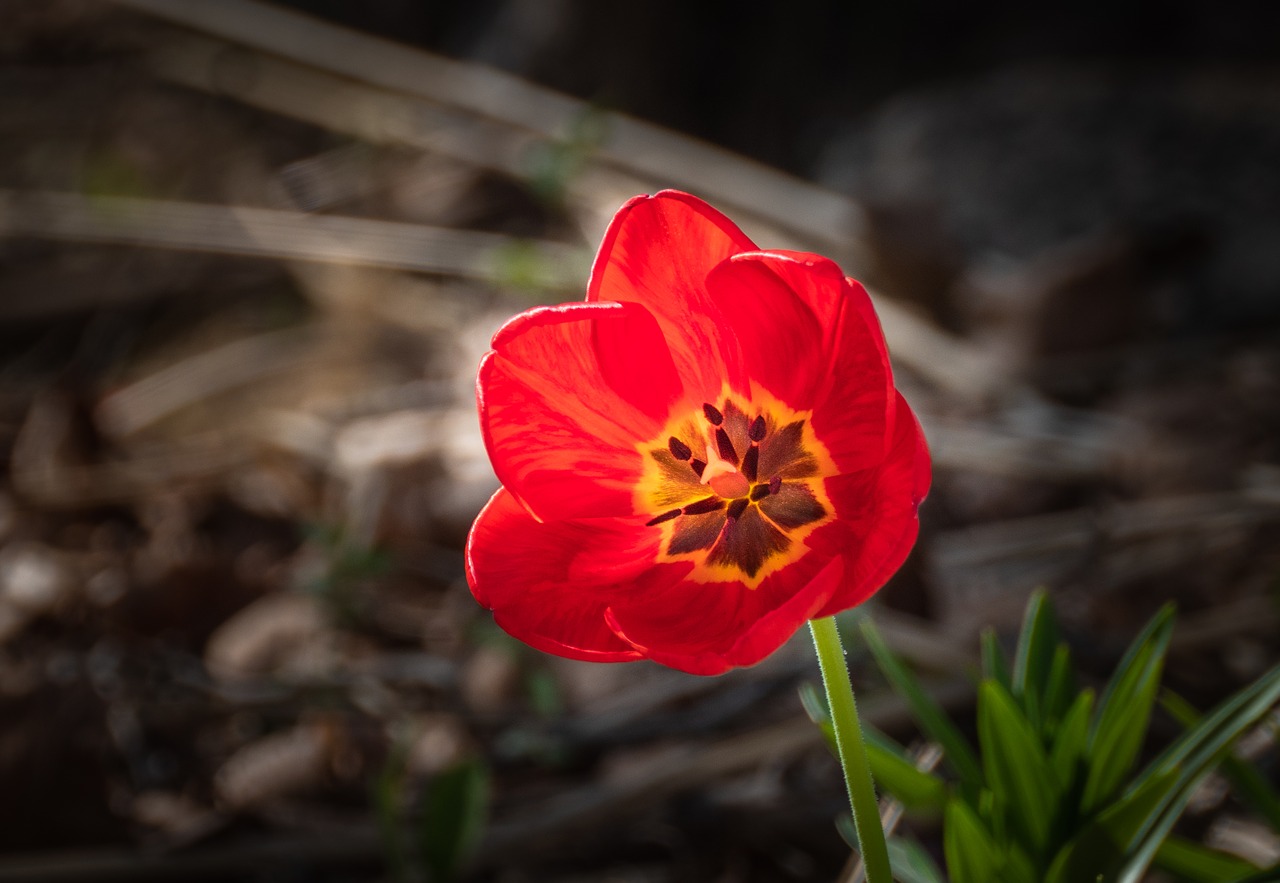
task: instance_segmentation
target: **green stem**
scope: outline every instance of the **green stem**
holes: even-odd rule
[[[865,869],[867,883],[893,883],[884,834],[880,822],[878,807],[844,652],[834,617],[810,621],[810,624],[834,728],[835,739],[849,795],[857,838]]]

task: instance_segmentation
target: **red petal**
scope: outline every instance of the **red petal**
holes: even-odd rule
[[[828,375],[832,381],[814,410],[812,424],[815,434],[828,450],[841,473],[848,473],[875,465],[884,457],[890,443],[893,412],[897,398],[884,337],[870,300],[864,288],[854,280],[846,278],[843,304],[839,318]]]
[[[681,391],[671,356],[651,315],[635,304],[597,303],[538,308],[515,317],[494,336],[493,350],[480,365],[478,388],[480,419],[490,457],[501,483],[541,519],[627,515],[634,513],[634,487],[642,466],[636,444],[658,432]]]
[[[814,312],[787,279],[775,272],[774,264],[784,264],[792,270],[789,259],[765,253],[753,252],[735,256],[714,268],[707,278],[707,288],[725,323],[733,331],[741,346],[742,358],[752,383],[760,386],[795,410],[810,410],[827,378],[826,333]],[[844,280],[837,272],[836,293]]]
[[[617,600],[606,613],[609,624],[620,636],[656,662],[694,674],[717,674],[731,667],[754,664],[777,649],[824,606],[838,588],[841,565],[831,568],[832,558],[811,553],[766,579],[754,590],[738,582],[703,583],[687,580],[667,585],[647,584],[642,578],[635,594]]]
[[[719,311],[706,293],[706,278],[711,269],[734,253],[754,249],[754,245],[729,219],[701,200],[679,191],[663,191],[653,196],[640,196],[628,202],[617,213],[607,231],[593,267],[586,301],[641,302],[655,315],[671,350],[678,372],[692,401],[716,401],[725,381],[746,392],[746,380],[737,343],[726,331]]]
[[[887,350],[869,299],[861,285],[845,277],[835,262],[814,254],[782,251],[759,251],[736,255],[711,274],[710,286],[719,306],[739,338],[750,376],[795,410],[813,410],[812,426],[843,473],[878,465],[884,456],[888,423],[894,392]]]
[[[466,577],[477,602],[494,611],[495,621],[511,635],[540,650],[565,657],[597,661],[622,661],[640,658],[642,654],[621,639],[605,624],[605,609],[636,576],[653,566],[657,553],[656,532],[643,530],[631,519],[566,520],[543,523],[535,521],[507,491],[500,489],[480,513],[469,535],[466,550]]]
[[[902,565],[914,544],[918,530],[917,510],[927,493],[931,478],[930,458],[920,425],[906,402],[898,394],[895,409],[895,429],[890,452],[883,468],[826,479],[826,489],[836,509],[838,530],[810,536],[810,544],[829,552],[843,547],[846,560],[846,577],[839,591],[817,616],[827,616],[860,604],[876,592]]]
[[[844,576],[844,560],[837,556],[829,562],[809,583],[804,589],[778,608],[762,617],[749,631],[744,634],[725,656],[726,660],[736,666],[753,665],[771,654],[806,622],[813,619],[839,588]]]

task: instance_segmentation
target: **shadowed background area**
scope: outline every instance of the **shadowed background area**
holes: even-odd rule
[[[873,605],[881,630],[962,720],[981,626],[1012,634],[1030,591],[1048,587],[1085,672],[1101,681],[1135,630],[1166,599],[1181,606],[1167,678],[1203,708],[1260,674],[1280,653],[1280,8],[1199,4],[843,4],[801,0],[788,4],[494,0],[479,3],[11,0],[0,6],[0,778],[0,880],[414,880],[447,875],[453,849],[466,851],[466,880],[792,882],[837,879],[849,854],[831,822],[844,805],[838,769],[796,699],[796,684],[818,676],[805,635],[756,668],[705,680],[646,665],[595,666],[546,657],[506,639],[469,597],[460,549],[472,518],[495,487],[474,419],[473,370],[500,321],[524,307],[581,298],[594,248],[611,214],[630,196],[671,186],[695,192],[727,212],[761,245],[826,253],[873,288],[902,388],[924,422],[938,468],[917,551]],[[1183,833],[1262,862],[1280,857],[1275,832],[1250,827],[1229,801],[1209,794],[1193,806]],[[865,717],[905,741],[913,734],[902,704],[852,648]],[[441,820],[480,824],[474,841]],[[937,853],[936,825],[914,833]],[[1258,760],[1275,777],[1274,740]]]

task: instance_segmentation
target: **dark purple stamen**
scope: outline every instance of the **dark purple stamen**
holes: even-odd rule
[[[646,526],[653,526],[659,524],[677,517],[681,514],[681,509],[677,508],[678,509],[670,510],[657,516],[646,523]]]
[[[750,502],[745,498],[735,499],[730,505],[727,514],[728,519],[735,520],[742,516]]]
[[[746,453],[741,464],[741,473],[750,481],[755,481],[757,477],[759,454],[759,448],[753,443]]]
[[[754,486],[751,491],[750,496],[750,501],[757,501],[769,496],[771,492],[769,484],[762,483]]]
[[[683,507],[681,514],[690,515],[703,514],[715,511],[723,507],[724,503],[719,497],[709,497]]]
[[[718,450],[720,457],[725,460],[731,462],[736,466],[738,463],[738,455],[727,433],[723,428],[716,429],[716,438]]]
[[[723,415],[719,410],[709,403],[704,403],[703,408],[704,414],[708,420],[714,425],[718,426],[722,424],[724,419]]]
[[[704,461],[697,459],[693,459],[690,464],[693,470],[700,479],[707,465]]]
[[[750,426],[749,431],[749,437],[751,441],[758,442],[764,438],[766,431],[766,425],[763,416],[757,416]]]
[[[769,490],[770,494],[776,494],[780,492],[781,485],[782,481],[780,476],[774,476],[770,479],[769,486]]]
[[[692,449],[676,437],[671,437],[668,443],[669,449],[673,456],[680,460],[689,460],[692,456]]]

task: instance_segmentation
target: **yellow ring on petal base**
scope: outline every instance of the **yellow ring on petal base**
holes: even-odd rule
[[[690,561],[694,566],[688,578],[701,582],[736,581],[754,588],[770,575],[798,560],[809,550],[804,539],[835,516],[823,479],[836,474],[835,464],[811,428],[809,411],[795,411],[769,393],[755,386],[749,398],[724,388],[718,401],[679,409],[656,438],[638,446],[644,464],[634,499],[638,512],[650,514],[649,528],[661,532],[659,563]]]

